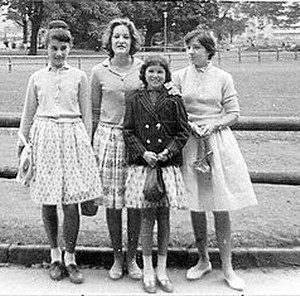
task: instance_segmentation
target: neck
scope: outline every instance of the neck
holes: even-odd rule
[[[132,64],[132,57],[129,55],[115,55],[111,60],[112,65],[122,68],[124,67],[125,68]]]

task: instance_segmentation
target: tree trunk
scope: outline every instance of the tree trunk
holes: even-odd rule
[[[28,23],[26,19],[24,17],[23,22],[23,27],[22,25],[23,29],[23,44],[27,44],[28,40]]]
[[[37,38],[39,29],[40,28],[35,25],[37,24],[32,23],[32,26],[30,40],[30,47],[28,55],[37,55]]]

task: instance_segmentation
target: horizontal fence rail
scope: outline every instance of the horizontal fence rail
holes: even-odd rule
[[[239,122],[232,126],[232,130],[243,131],[300,131],[300,118],[296,117],[246,117],[240,117]],[[300,185],[300,171],[286,171],[282,172],[264,171],[251,171],[250,173],[251,181],[254,183],[286,185]],[[0,113],[0,127],[5,128],[19,128],[21,114],[11,113]],[[0,178],[5,178],[12,179],[16,177],[17,171],[16,167],[3,166],[5,167],[0,167]]]

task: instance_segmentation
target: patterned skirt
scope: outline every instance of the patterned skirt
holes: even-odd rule
[[[51,205],[64,204],[73,204],[96,198],[100,196],[101,190],[96,161],[90,141],[84,125],[80,118],[70,119],[62,122],[47,118],[36,118],[30,131],[30,137],[33,147],[33,155],[34,175],[30,184],[30,193],[33,200],[38,203]]]
[[[128,172],[126,183],[125,203],[126,207],[131,208],[141,208],[158,207],[165,206],[174,208],[179,209],[187,209],[188,205],[187,196],[185,188],[181,171],[179,167],[173,166],[162,167],[163,178],[165,185],[166,191],[166,195],[161,201],[157,202],[150,202],[145,199],[143,192],[147,171],[151,168],[144,166],[140,166],[134,165],[129,167]]]
[[[210,150],[213,152],[211,162],[211,170],[207,173],[203,173],[194,169],[194,162],[204,151],[198,151],[204,148],[203,141],[204,140],[191,136],[183,150],[183,176],[189,199],[189,206],[192,211],[225,211],[236,210],[245,207],[257,204],[256,198],[247,168],[246,164],[241,153],[236,140],[231,130],[228,128],[214,133],[209,138]]]
[[[125,145],[122,128],[110,125],[109,126],[100,122],[95,133],[93,143],[94,150],[96,157],[99,170],[100,179],[103,192],[103,195],[98,199],[97,203],[106,207],[109,208],[121,209],[124,205],[125,198],[125,184],[127,173],[127,164],[125,158]]]

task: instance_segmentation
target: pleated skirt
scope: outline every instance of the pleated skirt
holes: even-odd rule
[[[33,177],[30,183],[30,193],[32,200],[38,203],[51,205],[64,204],[73,204],[96,198],[101,195],[101,188],[95,156],[87,133],[84,124],[80,118],[70,119],[63,121],[59,121],[47,118],[36,118],[30,131],[30,137],[33,147],[33,160],[34,172]]]
[[[212,152],[211,169],[209,173],[203,173],[195,170],[194,163],[199,155],[203,155],[203,151],[198,150],[204,148],[203,141],[204,140],[191,136],[183,150],[183,162],[182,173],[188,196],[189,204],[189,208],[194,211],[228,211],[235,210],[249,206],[256,205],[257,201],[250,178],[247,167],[236,140],[230,128],[226,128],[211,135],[209,139],[209,145]]]
[[[125,185],[127,174],[127,164],[125,158],[125,145],[122,128],[116,126],[99,123],[99,124],[95,133],[93,143],[94,150],[96,157],[102,190],[102,196],[97,200],[97,204],[101,205],[107,208],[121,209],[125,204]]]
[[[143,191],[147,173],[151,168],[147,166],[143,166],[131,165],[128,170],[128,174],[126,182],[125,203],[126,207],[131,208],[138,208],[161,207],[171,207],[177,209],[188,209],[188,203],[187,196],[180,168],[176,166],[172,166],[162,167],[162,173],[166,191],[166,195],[161,201],[157,202],[150,202],[146,200]]]

